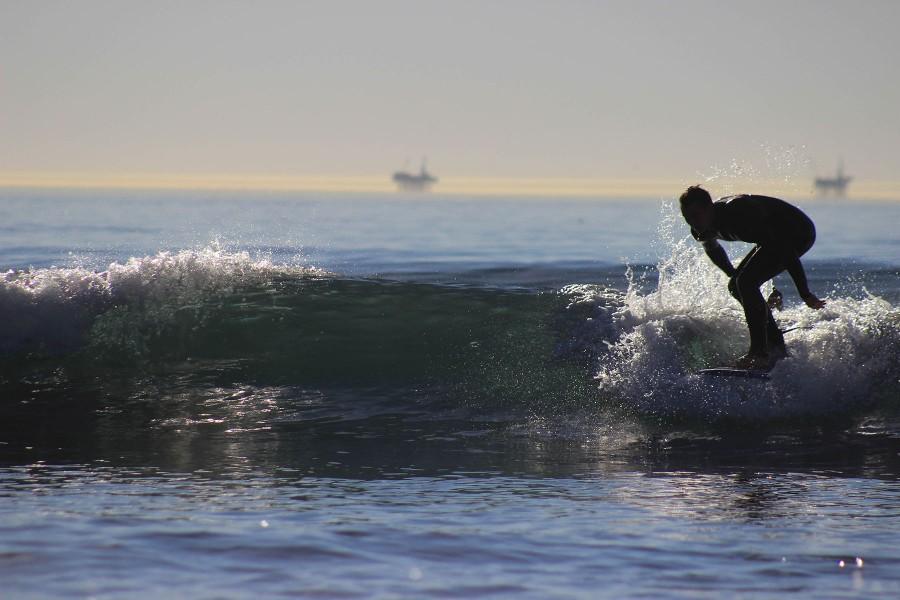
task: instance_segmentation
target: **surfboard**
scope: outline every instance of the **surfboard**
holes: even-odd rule
[[[764,380],[769,379],[769,372],[764,370],[752,369],[742,369],[730,367],[717,367],[698,370],[698,373],[705,376],[714,377],[731,377],[755,379],[759,379]]]

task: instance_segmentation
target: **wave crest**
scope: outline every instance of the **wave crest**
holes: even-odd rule
[[[111,346],[119,350],[138,351],[135,327],[163,328],[179,314],[242,287],[257,285],[282,277],[322,277],[328,273],[314,267],[274,265],[269,259],[254,259],[246,252],[230,252],[214,246],[201,249],[164,252],[109,265],[105,271],[98,272],[80,268],[48,268],[31,271],[7,271],[0,280],[0,307],[10,318],[0,337],[0,354],[35,352],[49,355],[69,352],[83,345],[88,331],[95,326],[108,340],[117,337],[122,341]],[[116,315],[141,313],[142,326],[133,322],[116,333],[113,323]]]

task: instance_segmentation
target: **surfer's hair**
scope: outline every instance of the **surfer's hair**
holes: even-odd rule
[[[687,188],[682,194],[679,200],[682,211],[688,207],[695,204],[712,204],[712,199],[709,193],[699,185],[695,185]]]

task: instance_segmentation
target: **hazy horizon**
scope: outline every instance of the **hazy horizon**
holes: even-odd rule
[[[852,176],[851,196],[898,197],[900,102],[898,3],[876,1],[857,4],[830,1],[738,4],[711,2],[393,2],[144,3],[87,1],[75,4],[2,2],[0,17],[0,185],[130,185],[157,187],[184,185],[297,186],[390,188],[389,173],[404,167],[416,170],[423,156],[441,180],[436,191],[520,189],[543,182],[565,196],[633,186],[656,189],[707,181],[711,187],[778,182],[786,190],[808,195],[814,175],[831,175],[841,159]]]

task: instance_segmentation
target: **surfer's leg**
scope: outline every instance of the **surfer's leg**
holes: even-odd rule
[[[760,246],[755,246],[741,261],[736,268],[736,274],[730,278],[728,285],[728,289],[731,295],[743,305],[743,302],[740,294],[737,288],[738,277],[757,251],[760,249]]]
[[[767,330],[767,346],[770,350],[775,349],[782,353],[786,353],[786,347],[782,331],[775,320],[770,309],[768,309]]]
[[[773,316],[771,308],[767,301],[768,313],[767,338],[767,344],[770,351],[785,356],[787,352],[783,334]],[[804,255],[812,246],[816,238],[815,230],[812,226],[810,229],[800,232],[796,238],[795,245],[798,256]],[[774,268],[780,269],[772,276],[773,284],[776,275],[784,270],[780,264],[776,264]],[[776,263],[781,261],[772,261]]]
[[[783,348],[784,344],[783,337],[771,312],[760,291],[760,286],[766,281],[772,278],[784,269],[778,252],[757,245],[738,266],[737,272],[730,283],[729,288],[742,305],[750,334],[750,347],[749,354],[761,356],[767,355],[770,348]]]

